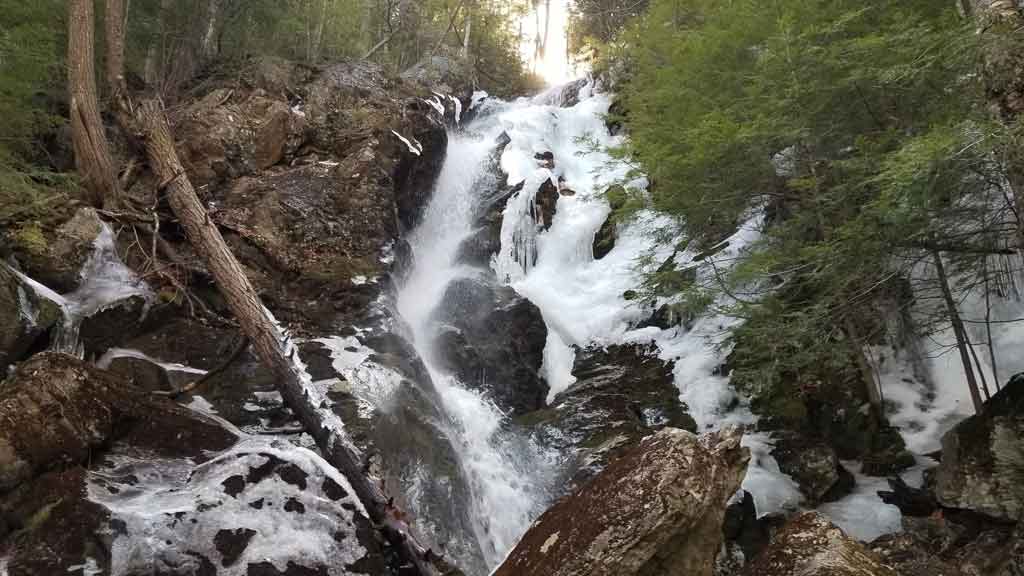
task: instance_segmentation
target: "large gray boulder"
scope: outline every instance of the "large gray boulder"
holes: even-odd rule
[[[742,574],[746,576],[898,576],[895,571],[881,563],[877,556],[818,513],[813,511],[804,513],[790,520],[774,538],[769,546],[752,562],[747,564]]]
[[[547,511],[527,532],[496,572],[494,576],[654,576],[684,574],[688,576],[709,576],[723,539],[722,524],[727,502],[738,488],[746,470],[750,452],[740,446],[742,434],[737,427],[699,436],[683,430],[667,428],[644,440],[640,445],[611,464],[599,475],[574,494],[563,499]]]
[[[1012,378],[1002,390],[991,398],[982,412],[963,421],[943,437],[941,463],[934,473],[934,493],[940,504],[945,507],[974,511],[1000,520],[1017,521],[1024,519],[1024,374],[1018,374]]]

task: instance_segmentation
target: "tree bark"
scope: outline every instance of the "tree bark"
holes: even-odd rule
[[[184,228],[187,237],[206,264],[226,302],[254,347],[260,359],[277,376],[277,385],[285,401],[312,436],[328,461],[347,478],[375,524],[381,526],[385,537],[402,552],[404,560],[414,565],[419,575],[426,576],[437,574],[430,562],[431,554],[416,543],[406,525],[383,492],[379,482],[363,472],[363,456],[349,436],[342,421],[329,409],[329,402],[319,390],[312,386],[293,343],[261,303],[255,290],[200,202],[180,163],[159,100],[146,100],[139,105],[136,114],[139,131],[143,135],[151,168],[165,189],[170,206]]]
[[[126,19],[125,0],[107,0],[105,12],[106,72],[107,93],[114,99],[124,86],[125,39]]]
[[[216,38],[217,17],[219,10],[219,4],[220,0],[208,0],[207,8],[204,21],[204,29],[200,47],[200,56],[204,61],[208,61],[212,59],[217,55],[218,49]]]
[[[120,190],[99,111],[94,63],[94,23],[93,0],[68,0],[68,72],[69,112],[75,163],[92,205],[110,208],[116,206],[120,200]]]
[[[463,41],[462,52],[461,54],[463,58],[468,58],[469,54],[469,45],[471,34],[473,12],[471,4],[466,4],[466,22]]]
[[[955,300],[952,295],[941,256],[936,250],[932,254],[938,280],[949,318],[952,325],[957,343],[957,347],[960,355],[972,400],[976,413],[981,413],[983,404],[975,375],[971,363],[971,355],[967,348],[970,344],[966,336],[966,331],[958,313]]]

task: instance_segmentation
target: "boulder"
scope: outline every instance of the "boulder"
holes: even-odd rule
[[[904,576],[970,575],[975,576],[1012,576],[1024,570],[1024,538],[1020,528],[990,522],[976,516],[954,514],[925,518],[903,517],[901,532],[882,536],[870,544],[870,548],[887,564]]]
[[[115,424],[133,402],[122,381],[71,356],[46,352],[37,355],[20,365],[17,371],[0,386],[0,420],[3,424],[0,434],[0,490],[8,490],[55,464],[71,464],[83,461],[89,456],[91,449],[107,441],[111,435]]]
[[[27,285],[5,264],[0,261],[0,326],[4,327],[0,335],[0,379],[5,376],[7,366],[20,360],[33,349],[41,347],[49,330],[62,319],[62,314],[58,305],[52,301],[39,295],[32,287]]]
[[[775,535],[767,548],[756,558],[746,566],[742,574],[746,576],[898,576],[896,572],[882,563],[876,555],[851,538],[817,512],[806,512],[792,519]]]
[[[697,426],[678,398],[679,392],[673,381],[673,363],[660,360],[652,347],[633,344],[590,348],[577,352],[572,373],[576,380],[568,389],[558,394],[548,408],[525,415],[517,420],[519,424],[531,428],[538,443],[569,458],[566,490],[571,490],[596,474],[618,455],[636,445],[640,439],[666,427],[680,428],[695,432]]]
[[[494,574],[498,576],[612,576],[685,574],[689,576],[709,576],[722,543],[722,522],[727,502],[739,487],[746,470],[750,452],[740,446],[741,430],[734,428],[698,436],[683,430],[668,428],[655,434],[611,464],[600,474],[573,494],[561,500],[542,515],[527,532]]]
[[[985,406],[982,412],[966,419],[943,436],[941,461],[933,476],[933,489],[938,502],[945,507],[972,511],[1005,521],[1021,521],[1024,517],[1024,373],[1013,377]]]
[[[541,374],[547,329],[540,311],[536,306],[507,287],[494,285],[484,279],[460,278],[449,285],[434,316],[438,324],[437,356],[443,368],[456,374],[466,386],[486,392],[502,410],[522,414],[544,407],[548,386]]]
[[[403,79],[426,86],[432,86],[441,93],[460,95],[464,93],[468,94],[473,89],[475,73],[470,62],[458,56],[438,55],[432,54],[400,74]]]
[[[281,162],[287,153],[294,153],[303,141],[304,117],[290,108],[287,101],[258,89],[248,93],[225,87],[215,89],[180,112],[175,127],[177,150],[191,182],[201,194],[207,186],[254,173]]]
[[[806,498],[812,503],[829,502],[836,501],[850,492],[854,485],[854,478],[840,463],[835,451],[825,442],[790,431],[780,431],[773,436],[775,446],[771,453],[777,462],[781,471],[793,478]]]
[[[87,207],[81,207],[75,212],[73,217],[54,229],[43,228],[34,225],[23,228],[16,232],[12,240],[15,255],[23,271],[33,279],[59,293],[70,293],[79,287],[83,267],[95,250],[94,243],[102,228],[102,223],[94,209]]]

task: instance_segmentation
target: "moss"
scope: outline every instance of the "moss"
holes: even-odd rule
[[[553,422],[557,417],[557,410],[550,408],[545,408],[530,412],[514,418],[513,422],[518,425],[525,427],[532,427],[541,424]]]
[[[32,256],[41,256],[47,254],[49,243],[40,225],[36,222],[31,222],[15,228],[11,235],[11,243],[18,249]]]
[[[49,519],[54,509],[63,502],[62,498],[45,505],[38,510],[30,517],[26,521],[24,529],[27,531],[32,531],[41,526]]]

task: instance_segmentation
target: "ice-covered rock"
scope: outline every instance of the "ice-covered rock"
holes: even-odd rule
[[[251,437],[199,464],[186,459],[163,459],[151,454],[116,450],[89,476],[88,497],[108,510],[115,528],[110,553],[111,573],[121,575],[144,574],[188,575],[202,573],[229,575],[307,573],[338,575],[383,573],[385,564],[370,521],[346,479],[313,452],[279,440]]]

